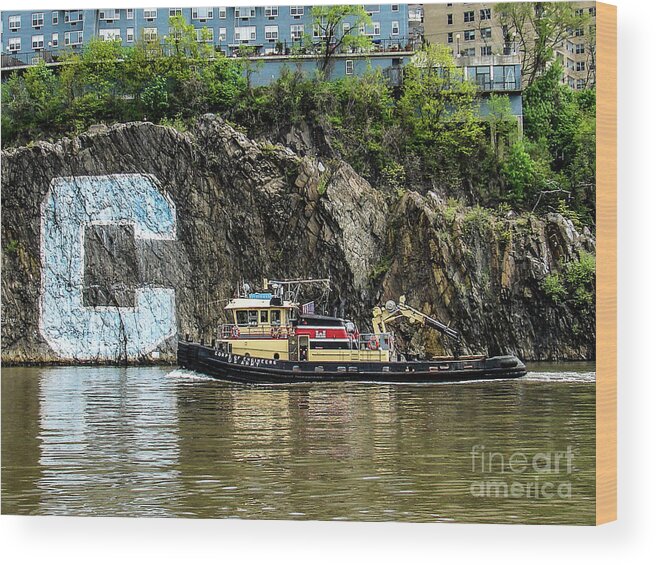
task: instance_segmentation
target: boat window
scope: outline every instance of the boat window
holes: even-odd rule
[[[261,311],[260,312],[260,322],[263,323],[268,323],[268,312],[267,310],[263,310]]]
[[[257,310],[249,310],[248,313],[248,325],[251,326],[257,326],[258,324],[258,318],[257,314],[258,314]]]
[[[281,321],[281,311],[279,310],[271,310],[271,324],[274,325],[280,325]]]
[[[237,325],[241,326],[245,326],[248,325],[248,312],[244,310],[238,310],[237,309],[236,314]]]

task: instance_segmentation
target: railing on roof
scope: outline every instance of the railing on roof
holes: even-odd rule
[[[249,50],[243,54],[250,59],[258,59],[270,57],[305,57],[312,58],[321,55],[321,45],[318,41],[312,45],[303,45],[301,41],[290,42],[284,41],[278,42],[271,48],[265,48],[264,43],[246,42],[238,44],[229,44],[226,40],[212,45],[211,55],[207,58],[212,58],[212,54],[234,57],[240,57],[240,48]],[[59,50],[46,50],[23,52],[11,52],[3,53],[1,57],[1,69],[19,69],[38,64],[42,61],[49,65],[62,64],[64,53],[73,51],[80,53],[84,45],[78,46],[68,46]],[[371,47],[366,49],[349,47],[343,47],[337,50],[335,54],[342,56],[361,56],[413,52],[420,46],[417,38],[397,37],[399,38],[372,39]],[[182,55],[189,56],[191,53],[180,53],[178,46],[163,41],[157,43],[147,43],[143,47],[152,57]]]

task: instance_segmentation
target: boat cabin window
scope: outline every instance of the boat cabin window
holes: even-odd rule
[[[237,310],[236,313],[236,322],[238,326],[247,326],[248,324],[248,311],[244,310]]]
[[[255,310],[249,310],[248,313],[248,325],[251,326],[257,326],[258,324],[258,312]]]
[[[236,321],[238,326],[258,326],[258,314],[257,310],[236,310]]]
[[[263,310],[261,311],[260,312],[260,323],[268,323],[268,316],[269,312],[267,310]]]
[[[280,325],[281,323],[281,311],[279,310],[271,310],[271,325]]]

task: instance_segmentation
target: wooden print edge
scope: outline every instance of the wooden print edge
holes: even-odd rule
[[[617,85],[617,7],[609,4],[597,3],[596,21],[597,85],[597,107],[596,176],[597,180],[596,207],[597,228],[596,321],[597,332],[596,351],[596,525],[616,520],[617,516],[617,300]]]

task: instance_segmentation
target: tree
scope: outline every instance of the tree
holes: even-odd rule
[[[509,97],[505,95],[500,95],[492,93],[487,102],[488,110],[487,120],[490,130],[490,141],[495,151],[495,156],[500,157],[502,153],[502,143],[504,139],[508,142],[512,141],[513,136],[517,131],[517,119],[513,116]]]
[[[544,73],[555,56],[555,48],[576,30],[582,28],[589,19],[587,15],[577,15],[572,2],[510,2],[496,5],[495,11],[507,35],[504,39],[507,45],[518,44],[521,57],[522,74],[526,85],[531,85],[536,78]]]
[[[195,59],[209,59],[214,53],[213,47],[209,41],[212,32],[209,28],[203,27],[200,31],[200,38],[196,34],[196,29],[193,24],[188,24],[183,16],[173,16],[169,18],[169,33],[164,40],[169,47],[170,53],[176,58]]]
[[[319,65],[319,72],[323,78],[329,78],[335,56],[344,49],[366,49],[371,47],[371,38],[361,33],[362,28],[371,24],[371,18],[364,9],[362,5],[337,5],[331,6],[321,5],[312,7],[313,29],[313,37],[307,36],[307,41],[311,41],[317,47],[320,56]]]
[[[471,154],[478,144],[482,130],[476,111],[476,98],[477,88],[475,84],[465,79],[462,68],[457,67],[449,49],[441,45],[431,45],[417,52],[412,62],[405,67],[403,93],[397,105],[407,136],[423,151],[445,160],[452,158]]]

